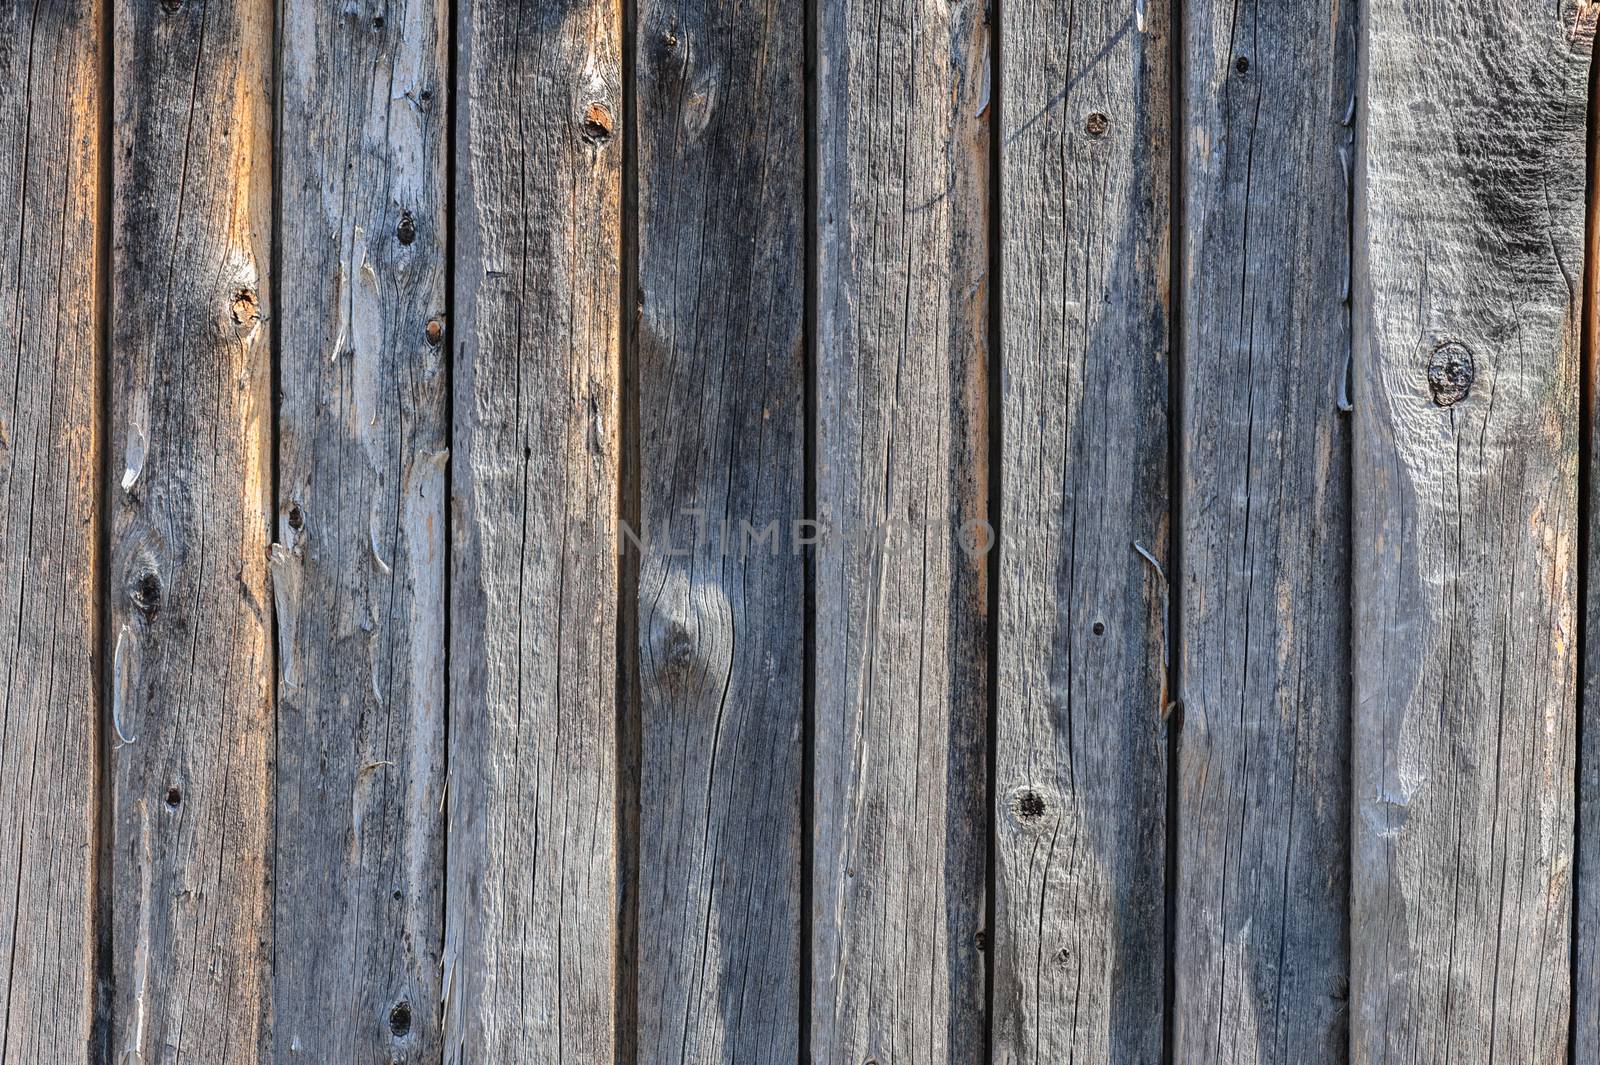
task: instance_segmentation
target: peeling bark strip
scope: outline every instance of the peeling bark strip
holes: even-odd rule
[[[995,1061],[1159,1061],[1163,1020],[1163,865],[1165,820],[1164,581],[1133,547],[1136,540],[1167,561],[1168,24],[1164,5],[1048,3],[1008,6],[1001,16],[1002,505],[999,596],[993,1055]]]
[[[1346,176],[1357,30],[1353,3],[1190,1],[1184,5],[1184,220],[1182,239],[1183,444],[1179,680],[1183,711],[1179,763],[1174,1061],[1206,1065],[1344,1061],[1347,1049],[1349,797],[1349,421],[1340,410],[1349,349],[1349,208]]]
[[[98,37],[103,10],[95,0],[0,10],[0,174],[0,201],[10,206],[0,246],[0,314],[10,330],[0,362],[0,659],[0,1062],[81,1065],[88,1051],[91,1025],[97,721],[93,663],[100,615],[95,557],[100,519],[97,496],[101,443],[97,423],[102,385],[96,226],[100,200],[98,127],[104,91]]]
[[[819,305],[817,392],[817,504],[826,527],[855,530],[906,523],[882,551],[867,537],[831,538],[816,560],[815,753],[811,1055],[817,1062],[978,1065],[985,1048],[983,933],[987,850],[986,759],[988,704],[986,558],[964,554],[958,541],[964,521],[988,519],[988,35],[982,2],[853,0],[819,5]]]
[[[1368,3],[1356,215],[1362,223],[1356,279],[1354,843],[1352,909],[1352,1061],[1550,1062],[1564,1060],[1568,1031],[1574,747],[1577,404],[1588,40],[1573,41],[1574,6],[1507,0],[1486,4],[1373,0]],[[1448,407],[1436,404],[1437,351],[1452,343],[1471,353],[1473,381]]]
[[[592,135],[592,108],[621,113],[621,18],[618,0],[528,5],[505,0],[464,0],[459,4],[456,172],[456,351],[452,550],[447,912],[444,967],[445,1061],[451,1065],[518,1065],[529,1060],[612,1065],[615,1060],[616,827],[616,527],[619,453],[620,143]],[[426,239],[427,220],[418,203],[417,247]]]
[[[288,0],[283,9],[280,203],[281,385],[277,535],[273,569],[278,638],[277,822],[273,1040],[278,1059],[383,1064],[440,1061],[445,671],[446,351],[427,331],[445,310],[445,145],[448,128],[447,5],[443,0],[410,0],[372,16],[310,0]]]
[[[272,163],[272,8],[258,0],[214,0],[206,5],[121,2],[116,5],[111,403],[109,441],[116,485],[106,500],[111,529],[109,686],[121,739],[112,744],[112,1056],[115,1060],[253,1062],[260,1058],[269,979],[270,935],[267,893],[273,711],[267,565],[271,504],[270,333],[261,320],[269,301]]]
[[[641,559],[638,594],[641,754],[638,949],[638,1060],[642,1063],[793,1063],[799,1043],[801,918],[804,619],[803,563],[787,546],[723,555],[714,535],[697,542],[695,508],[703,508],[707,523],[748,521],[756,529],[804,515],[804,5],[785,0],[738,6],[713,0],[639,0],[637,32],[638,258],[637,269],[641,519],[659,540]],[[668,534],[682,556],[666,554]]]

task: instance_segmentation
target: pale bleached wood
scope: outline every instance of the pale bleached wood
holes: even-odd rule
[[[1574,806],[1579,336],[1586,98],[1592,27],[1574,38],[1575,6],[1514,0],[1468,5],[1432,0],[1375,0],[1367,5],[1356,197],[1354,505],[1354,835],[1351,916],[1352,1061],[1559,1062],[1567,1055]]]
[[[804,515],[804,7],[786,0],[730,5],[708,0],[640,0],[637,27],[637,338],[640,516],[650,540],[639,561],[637,634],[641,752],[637,964],[639,1063],[793,1063],[800,1039],[804,602],[803,559],[792,549],[789,522]],[[746,541],[740,523],[773,533],[764,544]]]
[[[0,249],[0,312],[10,326],[0,359],[0,680],[0,1061],[63,1065],[87,1060],[92,1019],[98,727],[95,666],[100,614],[96,552],[101,521],[97,493],[101,452],[99,417],[102,394],[98,217],[100,209],[100,116],[104,98],[100,44],[102,6],[94,0],[5,6],[0,14],[0,201],[9,206]]]
[[[617,860],[616,531],[620,437],[621,9],[616,0],[529,5],[504,0],[461,0],[457,27],[455,341],[447,902],[444,981],[446,1062],[452,1065],[615,1061]]]
[[[273,730],[271,611],[267,565],[272,503],[272,423],[269,268],[272,221],[272,9],[256,0],[148,3],[121,0],[115,7],[111,343],[108,513],[112,531],[108,646],[112,785],[110,887],[112,1009],[109,1052],[113,1061],[256,1062],[262,1057],[270,987],[269,867]]]
[[[1050,1],[1002,10],[1000,95],[1002,299],[999,612],[998,617],[993,1058],[997,1062],[1159,1060],[1163,1025],[1163,901],[1166,800],[1165,584],[1154,563],[1167,557],[1167,317],[1169,163],[1168,28],[1164,4]]]
[[[982,3],[915,0],[852,0],[818,7],[818,169],[817,508],[833,531],[816,556],[814,819],[811,1056],[818,1062],[974,1063],[983,1059],[986,1035],[983,936],[986,897],[988,676],[986,558],[988,506],[989,35]]]
[[[1328,0],[1245,4],[1194,0],[1184,5],[1182,320],[1181,644],[1176,668],[1183,713],[1178,755],[1174,1035],[1174,1061],[1223,1065],[1343,1061],[1347,1048],[1349,789],[1349,414],[1341,412],[1349,350],[1349,175],[1357,30],[1354,4]]]
[[[274,587],[277,614],[278,712],[273,989],[275,1058],[381,1064],[439,1062],[442,936],[447,423],[445,146],[448,129],[447,6],[442,0],[405,0],[366,12],[302,0],[284,4],[280,122],[280,428]]]

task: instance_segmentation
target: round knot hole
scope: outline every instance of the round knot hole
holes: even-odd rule
[[[1471,353],[1462,343],[1448,342],[1436,349],[1430,359],[1427,369],[1428,384],[1434,403],[1441,408],[1450,407],[1469,396],[1475,375],[1475,363]]]

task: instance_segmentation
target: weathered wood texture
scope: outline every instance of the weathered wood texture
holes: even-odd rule
[[[1165,581],[1133,544],[1163,560],[1167,551],[1167,305],[1169,177],[1168,24],[1162,4],[1082,5],[1055,0],[1001,11],[1001,533],[996,781],[993,1058],[999,1062],[1047,1060],[1155,1061],[1162,1047],[1165,793]]]
[[[437,0],[408,0],[371,15],[304,0],[284,4],[280,125],[280,321],[277,534],[272,573],[276,607],[278,708],[273,992],[275,1057],[358,1063],[439,1062],[444,835],[441,803],[444,778],[447,366],[444,332],[446,251],[447,5]]]
[[[101,368],[98,216],[101,106],[100,4],[94,0],[0,10],[0,189],[0,200],[11,207],[0,248],[0,311],[12,332],[0,365],[0,652],[0,1061],[50,1064],[86,1061],[92,1013],[94,861],[97,802],[96,642],[99,634],[98,565]]]
[[[113,852],[109,868],[113,996],[109,1053],[119,1061],[254,1062],[260,1058],[270,981],[269,870],[273,728],[271,617],[267,566],[272,504],[271,352],[266,322],[272,221],[273,10],[260,0],[153,5],[122,0],[115,7],[111,342],[108,512],[111,525],[109,632]]]
[[[452,586],[448,877],[444,989],[447,1063],[614,1062],[616,962],[616,550],[620,403],[621,15],[616,0],[530,7],[501,0],[471,0],[458,8],[456,313],[463,324],[456,345]]]
[[[1575,712],[1579,324],[1585,104],[1591,30],[1574,38],[1574,6],[1505,0],[1483,5],[1373,0],[1367,4],[1356,205],[1354,501],[1354,836],[1351,915],[1352,1061],[1562,1061],[1568,1039]]]
[[[980,946],[985,916],[987,849],[986,777],[988,710],[986,557],[991,536],[977,523],[988,516],[988,35],[982,3],[915,0],[854,0],[819,6],[818,101],[816,495],[820,521],[831,531],[815,560],[813,919],[810,1055],[819,1062],[979,1063],[985,1048],[985,972]]]
[[[805,275],[804,8],[781,0],[741,4],[640,0],[637,29],[637,347],[641,524],[650,537],[640,559],[637,621],[641,753],[638,912],[638,1059],[641,1063],[792,1062],[800,1039],[804,592],[802,558],[791,546],[789,522],[805,514],[803,304]]]
[[[1182,453],[1178,681],[1183,717],[1178,749],[1174,1060],[1190,1063],[1343,1061],[1347,1048],[1349,781],[1349,449],[1345,378],[1349,354],[1349,185],[1353,128],[1345,123],[1355,75],[1355,6],[1340,0],[1246,5],[1202,0],[1184,5],[1181,303]]]

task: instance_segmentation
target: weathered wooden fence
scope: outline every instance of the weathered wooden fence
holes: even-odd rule
[[[1586,0],[343,0],[3,0],[0,23],[0,480],[0,1063],[1160,1063],[1600,1062],[1600,723],[1600,595],[1582,592],[1599,563],[1585,229],[1586,117],[1596,12]]]

